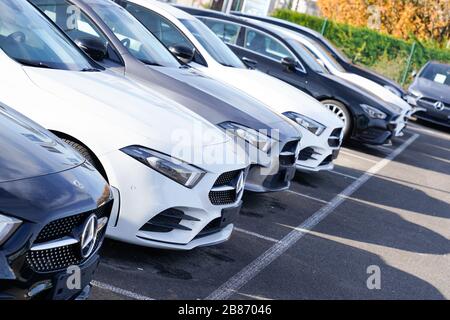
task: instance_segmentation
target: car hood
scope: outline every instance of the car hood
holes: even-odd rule
[[[280,139],[299,137],[299,132],[293,125],[271,109],[259,101],[236,89],[219,81],[215,80],[192,68],[150,67],[150,71],[159,73],[157,75],[153,74],[152,80],[152,84],[158,85],[158,91],[160,90],[178,102],[187,101],[184,105],[188,106],[193,111],[216,125],[228,121],[232,121],[257,130],[263,129],[268,130],[275,129],[279,130]]]
[[[354,67],[360,70],[365,73],[367,73],[379,79],[389,85],[395,88],[403,94],[405,93],[405,90],[395,81],[376,72],[367,68],[351,63],[353,67]]]
[[[445,103],[450,105],[450,90],[449,86],[442,84],[423,78],[418,77],[412,84],[409,89],[414,89],[419,91],[423,96],[437,100]]]
[[[349,82],[366,90],[370,92],[379,98],[388,103],[394,104],[402,109],[402,112],[409,111],[412,107],[404,100],[387,89],[371,80],[352,73],[343,72],[339,72],[338,76],[343,78]]]
[[[343,127],[343,122],[335,114],[326,108],[319,101],[300,90],[284,82],[257,70],[224,67],[211,74],[226,83],[232,85],[264,103],[270,107],[276,112],[281,114],[288,111],[296,112],[306,116],[330,128]]]
[[[229,140],[226,135],[204,119],[186,108],[154,91],[148,90],[121,76],[116,75],[109,71],[95,72],[80,72],[24,67],[24,69],[31,80],[36,86],[57,98],[64,104],[71,104],[73,108],[78,108],[86,117],[93,116],[108,123],[109,128],[117,127],[120,132],[130,132],[145,137],[150,141],[151,145],[146,147],[157,146],[161,152],[170,151],[172,145],[168,142],[175,131],[182,132],[189,134],[200,128],[208,131],[208,140],[198,139],[183,139],[185,146],[199,147],[220,144]]]
[[[35,123],[9,108],[0,104],[0,139],[1,143],[0,162],[0,183],[13,181],[47,175],[68,170],[82,164],[85,160],[66,145],[61,142],[58,138]]]
[[[353,97],[359,99],[360,103],[364,103],[372,105],[375,107],[380,107],[390,112],[393,116],[397,116],[402,113],[397,110],[392,106],[393,105],[382,100],[377,96],[373,93],[345,79],[333,74],[327,73],[321,73],[320,75],[327,79],[331,81],[333,86],[337,86],[337,88],[342,86],[344,90],[351,90],[353,93]],[[339,91],[339,89],[336,90]]]

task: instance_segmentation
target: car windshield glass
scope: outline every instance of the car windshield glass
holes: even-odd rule
[[[293,39],[287,39],[288,43],[293,47],[296,53],[303,61],[306,64],[313,70],[320,73],[328,73],[328,71],[319,63],[314,55],[298,41]]]
[[[424,78],[432,81],[438,83],[445,85],[450,86],[450,65],[433,63],[429,63],[423,70],[420,74],[419,76],[420,78]]]
[[[315,42],[311,44],[314,45],[321,54],[321,58],[326,59],[325,64],[329,64],[333,68],[340,72],[346,72],[346,71],[342,66],[332,55],[323,45],[317,42]]]
[[[161,42],[125,9],[109,0],[89,0],[88,2],[92,8],[101,18],[134,57],[147,64],[152,65],[156,65],[168,67],[179,67],[180,63],[176,59]]]
[[[329,40],[322,36],[320,36],[321,45],[323,46],[324,50],[326,50],[330,55],[334,55],[346,62],[350,62],[350,59],[338,48],[333,45]]]
[[[68,39],[49,21],[37,10],[25,0],[2,0],[0,3],[0,48],[10,57],[23,65],[35,67],[80,71],[87,70],[100,67],[93,63]]]
[[[185,25],[187,29],[191,32],[204,48],[217,62],[225,66],[233,67],[238,68],[245,68],[245,66],[237,56],[229,49],[227,45],[214,34],[205,24],[198,20],[181,19],[180,21]]]

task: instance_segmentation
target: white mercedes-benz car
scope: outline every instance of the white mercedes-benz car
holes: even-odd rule
[[[370,92],[380,99],[387,103],[392,104],[401,108],[401,116],[403,120],[399,124],[396,128],[395,132],[395,136],[401,136],[409,118],[417,111],[412,107],[403,99],[385,87],[369,79],[353,73],[347,72],[321,44],[293,31],[277,26],[271,26],[284,31],[293,39],[299,42],[310,51],[317,60],[331,73],[345,80]]]
[[[343,134],[343,122],[333,113],[323,106],[320,102],[292,86],[282,81],[256,70],[249,68],[207,27],[198,19],[173,6],[152,0],[133,0],[123,1],[116,1],[132,14],[175,54],[180,51],[180,47],[185,47],[193,53],[191,58],[177,56],[182,60],[203,73],[238,89],[255,98],[271,108],[277,113],[282,114],[295,122],[302,133],[301,148],[296,164],[296,168],[310,171],[329,170],[333,169],[333,160],[337,155],[341,145]],[[181,50],[184,54],[187,50]]]
[[[0,5],[0,99],[9,105],[45,127],[70,144],[87,158],[105,176],[112,187],[115,198],[114,206],[107,232],[109,237],[135,244],[160,248],[185,250],[223,242],[229,238],[233,229],[233,222],[239,211],[248,163],[244,152],[220,130],[184,107],[128,80],[105,70],[91,60],[33,6],[24,0],[1,0]],[[26,160],[28,150],[21,150]],[[202,133],[198,136],[193,136],[194,131]],[[221,155],[228,157],[225,162]]]

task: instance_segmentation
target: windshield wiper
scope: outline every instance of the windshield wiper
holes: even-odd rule
[[[25,66],[35,67],[51,69],[55,69],[41,62],[37,61],[33,61],[22,59],[16,59],[16,61]]]
[[[96,68],[85,68],[80,71],[82,72],[99,72],[100,70]]]

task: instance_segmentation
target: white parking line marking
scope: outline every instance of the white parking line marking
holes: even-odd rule
[[[332,170],[328,172],[332,173],[342,176],[353,179],[353,180],[357,180],[358,178],[354,176],[346,174],[343,173],[335,170]]]
[[[279,240],[269,237],[253,232],[243,229],[235,227],[234,230],[242,233],[256,237],[262,239],[272,242],[276,243],[280,241]]]
[[[321,203],[328,204],[328,202],[324,200],[311,196],[307,195],[297,192],[290,190],[286,190],[286,192],[300,196],[316,201]]]
[[[92,286],[102,289],[107,290],[120,295],[133,299],[138,300],[153,300],[155,299],[142,295],[123,289],[104,283],[98,281],[92,280],[91,283]]]
[[[268,266],[302,238],[307,233],[331,213],[349,197],[360,188],[373,176],[381,170],[400,154],[420,136],[416,133],[386,157],[373,166],[365,173],[338,195],[328,204],[323,207],[296,228],[301,230],[293,230],[281,240],[270,248],[265,252],[209,295],[206,299],[211,300],[217,300],[228,299]]]
[[[379,161],[365,157],[355,154],[354,153],[343,150],[341,150],[340,153],[342,153],[346,155],[353,156],[351,157],[359,158],[359,159],[374,163],[376,163]]]

